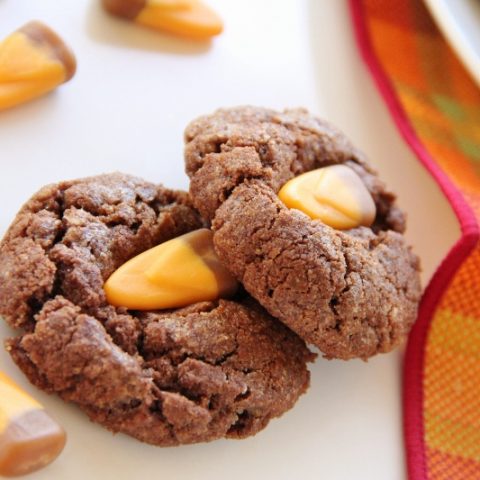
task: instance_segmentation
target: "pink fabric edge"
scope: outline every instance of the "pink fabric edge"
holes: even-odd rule
[[[461,227],[462,235],[449,252],[437,269],[424,293],[420,307],[419,314],[408,340],[403,371],[403,390],[404,432],[407,457],[407,467],[408,475],[411,480],[429,480],[426,465],[426,448],[424,436],[423,407],[423,369],[426,339],[431,320],[436,307],[449,283],[451,278],[476,245],[479,238],[479,227],[473,212],[459,191],[435,162],[416,135],[404,111],[399,102],[388,78],[373,52],[365,23],[362,0],[349,0],[357,44],[364,60],[370,70],[376,84],[385,101],[396,124],[404,138],[424,166],[439,186],[454,210]]]

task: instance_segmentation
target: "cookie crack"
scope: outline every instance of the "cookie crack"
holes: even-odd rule
[[[156,399],[149,406],[149,411],[155,415],[159,417],[159,418],[167,428],[170,438],[177,444],[181,443],[177,437],[175,426],[170,422],[163,412],[163,400],[156,395]]]

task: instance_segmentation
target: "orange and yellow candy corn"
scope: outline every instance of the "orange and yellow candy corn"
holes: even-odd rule
[[[0,476],[16,476],[26,474],[42,468],[52,462],[63,450],[66,440],[65,431],[48,415],[40,404],[17,386],[8,376],[0,371]]]
[[[55,32],[45,25],[34,20],[13,33],[0,43],[0,110],[7,109],[48,93],[59,85],[69,80],[74,75],[76,68],[76,61],[74,55]]]
[[[209,7],[200,0],[102,0],[104,8],[112,14],[151,28],[199,40],[205,40],[221,33],[223,29],[223,23],[220,17]]]
[[[141,310],[176,308],[202,301],[212,300],[233,294],[237,288],[237,282],[220,262],[213,249],[212,232],[207,229],[199,229],[168,241],[146,251],[128,261],[112,274],[104,286],[107,299],[112,305]]]

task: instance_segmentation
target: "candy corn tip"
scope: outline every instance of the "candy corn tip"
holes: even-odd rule
[[[71,79],[75,74],[77,67],[76,57],[71,49],[66,44],[63,40],[57,33],[44,23],[37,20],[34,20],[29,22],[18,30],[23,33],[34,42],[48,46],[51,50],[53,55],[63,64],[65,71],[65,82]]]

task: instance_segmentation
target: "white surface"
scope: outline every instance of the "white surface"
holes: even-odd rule
[[[34,17],[46,21],[69,41],[78,56],[79,68],[75,78],[52,95],[0,115],[0,232],[4,231],[23,202],[44,183],[120,169],[174,187],[188,187],[182,164],[182,132],[188,121],[217,107],[247,103],[273,107],[304,106],[338,124],[370,156],[387,182],[400,194],[400,201],[410,214],[408,235],[422,259],[426,279],[458,235],[455,219],[441,194],[401,140],[355,49],[347,8],[343,1],[253,0],[210,0],[226,21],[226,31],[208,47],[191,44],[137,28],[104,15],[95,1],[21,0],[0,0],[0,32],[3,36]],[[293,409],[255,437],[242,441],[218,441],[211,444],[165,449],[144,445],[123,435],[115,436],[89,421],[77,408],[45,395],[29,385],[4,351],[0,351],[0,368],[47,405],[69,432],[69,442],[62,456],[48,468],[31,476],[32,480],[164,478],[179,480],[261,479],[398,480],[405,477],[400,402],[400,352],[382,356],[365,363],[318,360],[312,368],[312,386]],[[13,334],[2,322],[0,338]]]
[[[466,67],[470,72],[474,80],[480,85],[480,3],[476,0],[425,0],[426,4],[443,33]]]

